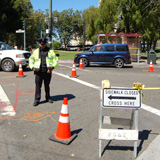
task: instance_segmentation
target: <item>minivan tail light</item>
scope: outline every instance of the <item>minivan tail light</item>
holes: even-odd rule
[[[130,58],[130,56],[127,52],[126,57],[129,58]]]

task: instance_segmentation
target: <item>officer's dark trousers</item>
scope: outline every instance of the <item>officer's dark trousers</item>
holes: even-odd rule
[[[45,96],[46,100],[50,99],[50,85],[49,87],[51,79],[52,75],[53,74],[49,74],[46,72],[35,72],[35,85],[36,83],[35,92],[35,101],[38,102],[40,101],[41,97],[41,89],[43,81],[44,81],[45,92]]]

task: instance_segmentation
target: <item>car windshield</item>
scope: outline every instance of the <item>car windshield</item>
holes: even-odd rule
[[[0,50],[12,50],[12,48],[8,45],[4,43],[0,43]]]

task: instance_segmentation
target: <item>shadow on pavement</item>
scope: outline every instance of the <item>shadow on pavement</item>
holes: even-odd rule
[[[68,100],[75,98],[75,96],[71,94],[64,94],[66,95],[61,95],[51,96],[51,99],[54,101],[60,101],[64,99],[65,97],[69,99]],[[40,101],[40,104],[46,103],[46,100],[42,100],[44,101]]]
[[[67,100],[70,100],[74,98],[75,98],[75,96],[71,94],[64,94],[66,95],[61,95],[51,96],[51,99],[54,101],[59,101],[64,99],[65,97],[69,99]]]

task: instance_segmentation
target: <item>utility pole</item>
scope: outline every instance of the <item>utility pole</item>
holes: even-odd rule
[[[50,48],[52,48],[52,0],[49,0],[49,27],[48,25],[49,29],[48,27],[49,31],[49,40]]]

